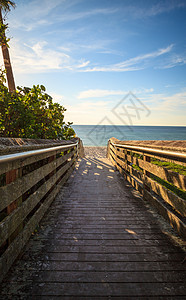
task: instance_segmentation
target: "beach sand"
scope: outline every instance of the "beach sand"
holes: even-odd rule
[[[136,146],[158,149],[159,150],[173,151],[185,153],[186,151],[186,140],[180,141],[163,141],[159,140],[155,141],[120,141],[114,138],[112,138],[112,141],[119,144],[125,144],[129,145]],[[103,158],[105,158],[107,153],[107,147],[102,146],[98,147],[92,146],[84,146],[84,152],[86,157]]]
[[[108,147],[97,147],[85,146],[84,148],[84,152],[86,157],[101,158],[106,158],[107,148]]]

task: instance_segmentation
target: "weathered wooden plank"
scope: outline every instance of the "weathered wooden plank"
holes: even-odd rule
[[[63,174],[67,171],[70,166],[71,168],[71,163],[69,162],[68,164],[64,166],[57,172],[45,183],[40,187],[19,207],[15,210],[7,217],[0,223],[0,245],[2,245],[5,240],[9,237],[27,216],[34,208],[44,196],[51,188],[62,175]]]
[[[134,154],[143,155],[145,154],[139,151],[135,151],[135,153],[133,150],[132,155],[128,154],[127,155],[127,150],[131,152],[130,150],[126,149],[125,148],[126,154],[122,155],[124,154],[119,154],[121,153],[123,153],[118,151],[117,154],[118,156],[123,157],[128,161],[131,162],[133,162],[133,159],[137,157],[134,156]]]
[[[181,252],[170,253],[166,253],[162,252],[161,255],[155,252],[143,253],[137,253],[139,254],[131,253],[93,253],[83,252],[83,258],[79,257],[79,252],[50,252],[46,250],[39,258],[40,261],[45,261],[47,257],[47,261],[72,261],[70,262],[77,261],[81,261],[88,262],[95,261],[100,261],[104,262],[105,260],[109,262],[145,262],[166,262],[171,261],[174,263],[179,263],[184,260],[185,256],[184,252],[180,251]],[[31,249],[25,251],[21,259],[23,261],[29,261],[34,260],[38,258],[37,252],[32,251],[32,247]],[[182,274],[182,275],[184,279],[184,274]]]
[[[114,155],[111,150],[110,155],[110,159],[113,165],[116,166],[116,162],[114,158]]]
[[[49,162],[51,163],[45,165],[26,175],[18,179],[14,182],[10,184],[0,188],[0,198],[3,200],[0,204],[0,210],[2,210],[18,198],[33,186],[43,178],[55,169],[56,161]]]
[[[135,157],[134,156],[132,160],[131,158],[131,162],[136,165],[148,172],[149,172],[175,185],[175,186],[184,190],[186,190],[186,176],[180,174],[167,169],[167,168],[159,166],[149,162],[143,160]]]
[[[124,176],[125,180],[126,180],[130,183],[131,183],[132,186],[142,194],[143,192],[143,186],[142,182],[141,182],[134,177],[129,174],[122,168],[118,165],[116,165],[117,168],[121,175],[122,174]]]
[[[124,172],[128,172],[128,175],[132,176],[141,181],[143,181],[143,173],[135,169],[130,165],[129,165],[124,161],[120,160],[117,156],[116,158],[116,162],[120,164],[119,165],[126,171]]]
[[[176,263],[172,263],[172,266],[169,261],[162,261],[161,263],[158,261],[153,261],[150,263],[147,261],[123,261],[125,262],[119,261],[121,262],[115,261],[116,262],[111,261],[110,263],[108,260],[105,266],[104,261],[95,261],[97,262],[91,261],[87,262],[81,261],[80,256],[78,260],[79,261],[73,262],[75,261],[55,261],[51,260],[44,264],[43,265],[42,260],[40,264],[38,262],[38,270],[41,271],[54,271],[52,272],[64,270],[65,271],[77,271],[79,270],[84,271],[89,270],[96,271],[94,270],[100,271],[115,272],[120,272],[124,271],[135,272],[137,269],[141,274],[141,272],[146,271],[159,271],[163,269],[163,270],[168,271],[184,271],[185,268]],[[20,269],[24,270],[24,264]],[[29,262],[28,260],[28,264],[29,266]],[[40,262],[40,260],[37,261]]]
[[[144,199],[150,202],[158,211],[166,220],[168,220],[170,225],[175,228],[178,233],[184,238],[186,238],[186,225],[174,214],[167,209],[158,199],[146,190],[144,192]]]
[[[186,190],[186,176],[180,174],[167,169],[167,168],[159,166],[149,162],[143,160],[134,156],[127,155],[127,156],[126,160],[129,162],[134,164],[138,166],[146,171],[151,173],[173,184],[179,188]],[[126,158],[124,157],[126,156],[118,154],[120,153],[118,150],[117,155],[123,158]]]
[[[8,271],[12,264],[15,260],[26,243],[30,237],[32,233],[45,213],[55,197],[59,191],[61,187],[68,178],[72,172],[75,158],[68,164],[72,166],[71,167],[67,172],[61,181],[49,195],[44,202],[28,222],[21,233],[18,235],[6,250],[3,254],[0,259],[0,281],[2,280],[5,275]]]
[[[120,157],[120,158],[124,158],[124,160],[126,156],[124,152],[123,151],[119,151],[117,148],[116,152],[116,155]]]
[[[45,165],[26,175],[20,178],[19,178],[14,182],[6,186],[0,187],[0,196],[1,200],[0,205],[0,211],[7,207],[7,206],[18,198],[43,178],[53,171],[54,170],[60,165],[68,158],[68,159],[75,154],[74,153],[73,151],[65,156],[51,162]]]
[[[182,161],[179,161],[179,160],[175,158],[176,159],[167,158],[166,156],[162,156],[151,154],[148,153],[148,156],[152,158],[158,159],[158,160],[172,163],[177,164],[182,166],[186,166],[186,163]]]
[[[54,282],[48,282],[44,284],[44,288],[41,290],[41,283],[36,283],[32,289],[31,294],[33,299],[49,299],[62,298],[67,300],[76,299],[101,299],[105,300],[109,298],[118,299],[137,299],[148,299],[150,294],[150,298],[155,297],[155,299],[160,299],[164,296],[167,297],[183,299],[185,295],[184,283],[177,282],[171,283],[153,282],[155,283],[142,283],[140,282],[136,283],[132,282],[129,284],[128,282],[122,283],[113,282],[109,283],[107,280],[103,280],[100,282],[93,282],[89,283],[79,282],[70,282],[66,283],[60,282],[52,283]],[[27,296],[27,292],[21,291],[18,294],[15,292],[12,293],[15,298],[18,295],[19,295],[23,298]],[[13,284],[14,290],[16,290],[16,283]]]
[[[111,271],[107,273],[107,280],[109,283],[114,282],[128,283],[135,282],[142,282],[140,283],[148,282],[153,284],[153,282],[157,282],[157,278],[164,282],[174,282],[174,283],[178,282],[183,283],[184,281],[184,276],[183,272],[177,272],[177,274],[173,271],[147,271],[141,272],[139,277],[139,272],[135,271],[131,272],[126,271],[114,272]],[[88,274],[87,275],[87,271],[65,271],[62,270],[58,271],[40,271],[39,275],[35,280],[40,283],[45,282],[50,282],[56,283],[54,282],[62,283],[82,282],[86,283],[95,282],[101,282],[105,275],[105,271],[93,271]],[[25,269],[24,273],[26,273],[27,280],[33,281],[32,275],[28,269],[27,274]],[[19,270],[17,277],[17,282],[22,282],[22,270]],[[96,255],[91,254],[91,258],[92,257],[98,258]],[[10,281],[12,284],[16,284],[14,281]],[[10,279],[7,279],[8,284]],[[66,256],[68,257],[69,252]]]
[[[110,147],[111,151],[116,155],[116,151],[117,151],[115,147],[111,144]]]
[[[173,208],[183,216],[186,216],[186,201],[175,194],[167,189],[167,188],[158,183],[150,178],[146,176],[145,177],[145,182],[151,189],[154,192],[159,196],[165,201],[170,204]]]
[[[54,196],[56,195],[57,187],[56,188],[48,198],[45,202],[45,206],[44,203],[35,214],[29,221],[22,231],[10,245],[0,258],[0,271],[1,269],[0,276],[0,282],[4,276],[7,272],[12,264],[15,260],[26,243],[40,220],[46,211]]]
[[[186,166],[186,162],[179,160],[175,158],[175,159],[168,158],[164,156],[154,155],[152,155],[148,154],[149,157],[152,157],[158,159],[158,160],[172,163],[177,164],[182,166]]]

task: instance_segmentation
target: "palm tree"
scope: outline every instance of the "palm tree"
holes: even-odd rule
[[[5,39],[5,34],[3,31],[1,38],[0,43],[2,50],[3,57],[5,69],[6,71],[7,80],[9,91],[12,92],[16,90],[14,78],[9,54],[8,47],[7,43],[5,42],[6,38]],[[5,12],[10,11],[11,7],[15,8],[15,3],[12,1],[4,0],[0,0],[0,22],[3,26],[2,10]],[[2,37],[3,35],[3,39]]]

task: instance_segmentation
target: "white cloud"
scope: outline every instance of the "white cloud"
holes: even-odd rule
[[[65,121],[71,121],[75,124],[95,124],[99,122],[103,117],[109,113],[108,103],[104,102],[105,101],[93,102],[88,101],[84,102],[78,103],[74,105],[64,105],[67,110],[65,113]]]
[[[173,54],[175,55],[172,55],[166,62],[165,61],[163,65],[158,68],[162,69],[166,69],[173,68],[173,67],[186,64],[186,55],[182,54],[184,55]]]
[[[110,72],[120,72],[138,70],[142,69],[146,67],[146,63],[150,60],[166,54],[170,52],[173,46],[174,45],[169,45],[168,47],[160,49],[156,51],[142,55],[137,56],[119,63],[104,67],[91,67],[91,61],[84,59],[76,60],[69,56],[69,54],[64,53],[61,48],[54,50],[50,46],[46,41],[41,41],[36,43],[32,45],[27,44],[21,45],[18,41],[14,40],[10,42],[11,44],[12,59],[14,63],[14,67],[15,71],[24,73],[43,72],[49,70],[67,70],[83,72],[95,72],[99,71]]]
[[[118,67],[122,68],[123,67],[127,67],[132,65],[146,60],[151,58],[155,58],[167,53],[171,51],[173,46],[173,44],[169,45],[168,47],[159,49],[156,51],[142,55],[137,56],[133,58],[127,60],[118,64]]]
[[[146,67],[145,63],[147,63],[150,59],[154,59],[158,57],[168,53],[172,50],[173,46],[173,44],[172,44],[165,48],[161,48],[156,51],[151,52],[146,54],[137,56],[124,61],[119,63],[108,66],[100,67],[95,67],[82,70],[84,72],[108,72],[112,71],[113,72],[122,72],[139,70],[143,69]]]
[[[87,66],[90,62],[83,59],[75,61],[73,58],[59,49],[54,50],[50,48],[50,45],[45,41],[41,41],[36,43],[32,45],[26,44],[21,45],[18,40],[12,40],[10,50],[13,63],[13,67],[16,73],[31,73],[40,72],[40,73],[49,71],[54,70],[79,70]]]
[[[42,0],[38,5],[38,0],[32,0],[24,2],[17,5],[15,13],[12,16],[10,20],[10,27],[18,28],[27,31],[31,31],[42,25],[46,25],[53,24],[59,22],[70,22],[75,21],[81,19],[93,17],[96,15],[104,15],[113,14],[119,10],[116,8],[98,8],[92,9],[85,11],[81,11],[71,12],[69,9],[77,4],[78,0],[53,0],[55,1],[47,0]],[[60,14],[55,11],[55,15],[53,15],[53,11],[58,7]]]
[[[81,60],[79,65],[76,66],[76,68],[79,68],[77,69],[82,68],[83,68],[89,65],[90,63],[90,61],[87,61]]]
[[[163,1],[159,1],[155,4],[151,4],[150,0],[149,2],[150,4],[151,5],[142,7],[143,6],[131,6],[125,7],[125,11],[124,12],[127,16],[131,18],[132,17],[136,19],[143,19],[149,17],[153,17],[164,13],[168,13],[176,9],[182,9],[186,7],[186,5],[185,1],[175,0],[169,1],[171,0],[165,0]]]
[[[113,95],[122,95],[126,92],[123,91],[105,90],[96,89],[92,90],[94,89],[90,89],[85,91],[80,92],[77,98],[79,99],[94,98],[99,98],[108,96]]]
[[[149,97],[149,98],[152,104],[153,102],[152,108],[153,110],[165,112],[174,112],[179,111],[183,113],[185,113],[186,107],[186,91],[185,91],[170,95],[169,96],[164,94],[151,94]]]
[[[86,18],[90,18],[91,16],[100,15],[106,15],[115,13],[119,10],[116,8],[102,8],[98,9],[93,9],[86,11],[77,12],[73,13],[67,13],[63,14],[57,19],[63,22],[75,21],[76,20]]]
[[[38,5],[38,0],[30,0],[32,1],[27,1],[23,2],[16,6],[16,10],[11,12],[11,17],[9,22],[10,24],[10,28],[19,29],[27,31],[30,31],[41,25],[48,25],[52,23],[52,19],[48,17],[51,13],[53,9],[60,5],[64,2],[66,2],[66,0],[57,0],[53,1],[49,0],[42,0]]]
[[[67,54],[64,53],[59,51],[53,50],[47,47],[47,43],[45,42],[39,42],[31,46],[26,44],[20,46],[19,43],[14,41],[13,47],[9,48],[11,49],[13,65],[16,72],[26,73],[41,72],[54,69],[53,70],[64,68],[68,65],[70,58]]]
[[[128,92],[129,91],[119,90],[110,90],[92,89],[88,89],[90,90],[81,91],[77,97],[79,99],[96,98],[100,98],[110,96],[114,96],[119,95],[123,96],[127,94]],[[137,89],[130,91],[134,94],[142,94],[151,93],[155,90],[152,88],[148,89],[146,88],[140,88],[142,89]]]
[[[146,125],[155,125],[178,126],[186,126],[186,120],[185,116],[186,108],[186,91],[182,91],[171,95],[161,94],[153,94],[149,95],[148,100],[149,105],[151,112],[150,118],[147,121],[150,123]]]
[[[51,92],[52,93],[48,92],[47,93],[53,98],[53,102],[56,102],[62,105],[63,105],[63,102],[65,98],[63,95]]]
[[[133,125],[165,125],[169,126],[178,125],[186,125],[185,113],[186,107],[186,91],[182,91],[171,95],[163,94],[158,94],[152,93],[154,89],[147,89],[143,88],[135,92],[141,93],[140,100],[149,108],[151,112],[150,116],[146,117],[141,115],[139,119],[134,117],[132,120]],[[67,99],[63,95],[59,95],[54,93],[49,93],[53,98],[54,101],[62,104],[67,110],[65,113],[65,121],[71,121],[75,124],[99,124],[100,121],[106,117],[115,125],[123,125],[123,123],[113,114],[112,110],[115,104],[104,100],[96,102],[92,101],[88,101],[84,99],[84,95],[87,98],[92,95],[91,90],[87,90],[87,94],[78,94],[83,97],[78,102],[73,105],[69,105]],[[117,91],[101,90],[93,90],[95,95],[100,95],[104,93],[112,93],[117,92],[119,93],[123,91]]]

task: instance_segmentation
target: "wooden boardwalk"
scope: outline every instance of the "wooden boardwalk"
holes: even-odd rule
[[[166,235],[162,232],[158,223],[141,199],[132,195],[131,190],[120,178],[106,158],[96,158],[92,156],[82,159],[71,177],[57,197],[42,221],[40,226],[29,242],[22,257],[15,263],[2,285],[0,299],[140,299],[183,299],[186,295],[184,254],[180,248],[172,244]]]

